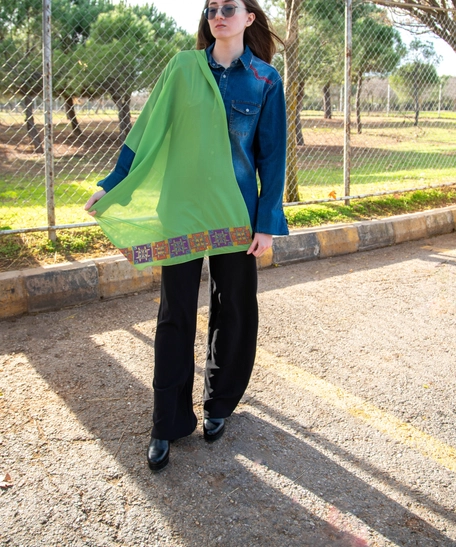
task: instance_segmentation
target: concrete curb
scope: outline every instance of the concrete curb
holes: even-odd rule
[[[140,272],[133,268],[124,257],[117,255],[110,257],[25,270],[0,273],[0,319],[5,319],[28,313],[50,311],[158,288],[160,283],[161,267],[148,268]],[[456,205],[445,208],[393,217],[384,220],[320,227],[293,231],[290,236],[274,238],[272,249],[258,260],[259,269],[275,265],[330,257],[368,250],[453,232],[456,225]]]

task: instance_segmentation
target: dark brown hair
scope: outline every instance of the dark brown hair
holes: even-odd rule
[[[276,51],[276,41],[283,44],[282,40],[272,29],[268,18],[256,0],[242,0],[248,12],[255,14],[255,19],[252,25],[245,29],[244,38],[244,44],[249,46],[253,54],[268,63],[271,63],[272,58]],[[197,37],[197,49],[205,49],[215,42],[215,38],[212,36],[208,22],[202,13],[199,25]],[[205,0],[204,8],[208,7],[209,0]]]

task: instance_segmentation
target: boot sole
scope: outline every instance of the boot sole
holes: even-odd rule
[[[212,442],[216,441],[222,437],[224,433],[225,429],[225,426],[223,426],[223,428],[219,431],[216,434],[212,435],[206,432],[206,430],[204,430],[204,439],[208,442]]]
[[[158,471],[166,467],[169,462],[169,451],[162,461],[156,463],[150,462],[148,459],[148,465],[151,471]]]

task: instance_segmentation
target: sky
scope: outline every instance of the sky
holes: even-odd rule
[[[136,4],[153,3],[159,11],[163,12],[174,19],[179,26],[191,33],[196,33],[204,4],[204,0],[128,0],[132,4]],[[439,75],[449,75],[456,76],[456,53],[447,43],[442,40],[429,35],[420,37],[421,41],[433,41],[436,52],[443,58],[437,69]],[[405,43],[409,43],[412,38],[403,33],[403,39]],[[260,0],[260,5],[265,4]]]
[[[151,0],[158,10],[165,13],[173,18],[179,26],[191,33],[193,33],[197,31],[199,21],[204,5],[204,0]],[[139,0],[134,3],[140,4],[147,2]]]
[[[433,33],[428,35],[419,36],[419,39],[424,42],[431,41],[434,45],[436,53],[441,57],[441,61],[437,68],[438,76],[445,75],[456,76],[456,53],[444,40],[434,37]],[[413,40],[414,36],[409,33],[401,32],[403,41],[407,45]]]

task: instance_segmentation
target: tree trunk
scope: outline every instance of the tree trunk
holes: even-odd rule
[[[417,80],[417,76],[418,75],[414,74],[414,99],[415,113],[415,117],[414,126],[418,126],[419,116],[419,84]]]
[[[361,110],[361,95],[363,80],[363,74],[361,70],[358,74],[357,82],[356,101],[356,113],[357,125],[357,129],[358,135],[362,133]]]
[[[331,95],[330,83],[329,82],[324,85],[323,90],[324,115],[324,119],[332,119]]]
[[[116,105],[118,110],[119,124],[119,137],[122,143],[124,142],[132,126],[131,121],[130,105],[131,99],[131,94],[120,96],[122,95],[112,95],[112,98]]]
[[[304,146],[304,139],[302,130],[301,113],[302,111],[305,92],[305,81],[300,80],[298,84],[297,97],[296,123],[296,142],[298,146]]]
[[[65,111],[67,119],[71,122],[72,130],[72,134],[77,137],[78,137],[82,134],[76,114],[75,110],[74,101],[72,96],[68,97],[65,97]]]
[[[287,107],[288,130],[287,143],[287,164],[285,190],[285,201],[289,203],[299,201],[298,180],[298,169],[296,139],[296,124],[298,107],[297,100],[298,90],[299,54],[299,15],[302,8],[302,2],[294,0],[286,0],[286,10],[287,36],[285,41],[284,56],[284,80],[285,96]]]
[[[33,145],[35,153],[39,153],[40,154],[44,153],[43,147],[41,141],[38,130],[35,125],[33,113],[33,98],[28,94],[23,97],[25,119],[27,132]]]

